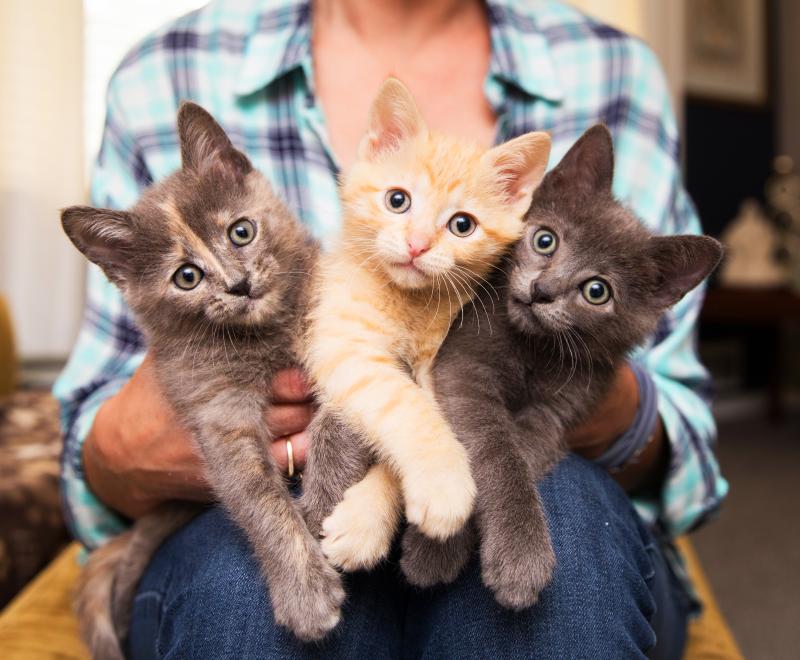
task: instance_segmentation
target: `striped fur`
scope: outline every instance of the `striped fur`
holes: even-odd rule
[[[382,87],[371,109],[370,129],[360,145],[359,159],[343,182],[344,224],[339,246],[323,259],[317,278],[317,306],[312,310],[307,363],[323,401],[335,407],[361,433],[382,464],[348,492],[338,511],[324,523],[323,549],[334,564],[350,568],[371,566],[388,550],[402,502],[406,517],[430,537],[444,539],[458,531],[471,513],[475,491],[467,454],[444,419],[430,392],[430,366],[455,316],[469,303],[507,247],[520,235],[522,217],[547,165],[550,141],[546,134],[530,133],[490,150],[428,130],[408,90],[398,81],[390,78]],[[403,492],[385,499],[393,509],[373,525],[365,524],[361,507],[367,503],[358,493],[387,483]],[[449,229],[456,213],[468,213],[476,223],[473,233],[461,237]],[[398,188],[411,197],[407,211],[394,213],[387,203],[388,192]],[[426,248],[415,258],[412,245]]]

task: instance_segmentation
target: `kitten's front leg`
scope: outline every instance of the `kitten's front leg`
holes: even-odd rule
[[[536,480],[546,466],[537,464],[537,456],[522,455],[523,450],[538,442],[528,424],[522,424],[510,414],[506,402],[493,385],[498,379],[491,369],[475,370],[470,384],[446,376],[451,370],[443,361],[441,375],[436,382],[437,394],[447,417],[460,439],[468,449],[478,490],[475,520],[479,533],[482,574],[484,582],[494,593],[497,601],[506,608],[519,609],[532,605],[551,578],[555,560],[544,512],[536,487]],[[541,461],[550,461],[550,454],[542,453]],[[546,420],[539,420],[538,425],[546,424]]]
[[[555,559],[546,518],[535,484],[531,483],[529,488],[504,499],[503,493],[483,494],[484,501],[488,501],[483,507],[479,506],[477,517],[481,540],[480,545],[481,565],[483,581],[494,593],[497,601],[505,607],[516,610],[527,608],[536,603],[541,592],[550,582],[555,565]]]
[[[388,357],[379,353],[361,355],[354,352],[351,346],[344,345],[333,360],[334,366],[317,374],[318,380],[325,383],[327,397],[363,430],[376,453],[392,464],[400,479],[407,519],[433,538],[446,538],[459,531],[473,511],[475,488],[466,451],[456,438],[432,398]]]
[[[555,558],[545,513],[536,485],[537,478],[550,466],[540,465],[531,467],[519,450],[522,443],[537,445],[541,440],[527,427],[500,426],[501,420],[495,419],[494,429],[502,429],[493,436],[486,436],[483,443],[471,445],[479,489],[476,519],[480,536],[480,551],[483,582],[494,592],[496,600],[503,606],[517,610],[532,606],[537,601],[542,590],[550,582],[555,565]],[[547,440],[542,438],[542,445],[547,444]],[[497,416],[505,418],[505,413]]]
[[[348,571],[369,570],[388,555],[400,519],[402,504],[399,485],[394,475],[386,464],[378,463],[372,467],[363,479],[346,490],[342,500],[322,525],[323,538],[321,543],[323,551],[332,564]]]
[[[300,502],[309,529],[314,537],[318,537],[322,529],[322,521],[331,514],[337,504],[343,500],[346,490],[365,477],[372,458],[366,440],[349,425],[345,423],[330,405],[323,404],[308,427],[309,445],[306,466],[303,475],[303,490]]]
[[[341,604],[345,596],[339,575],[326,560],[319,545],[308,531],[298,506],[289,493],[283,477],[269,454],[263,451],[266,441],[262,418],[262,401],[255,405],[253,398],[221,393],[205,408],[198,439],[210,481],[216,495],[234,520],[246,534],[267,581],[276,623],[288,627],[302,640],[315,640],[324,637],[339,621]]]

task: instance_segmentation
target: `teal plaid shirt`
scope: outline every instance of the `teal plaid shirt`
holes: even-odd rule
[[[301,0],[217,0],[153,33],[127,55],[110,81],[104,138],[92,179],[92,204],[123,209],[132,205],[144,187],[177,169],[181,163],[174,121],[180,99],[192,99],[203,105],[223,124],[236,146],[246,151],[300,218],[325,242],[339,227],[341,212],[336,180],[338,168],[328,142],[324,119],[314,94],[310,42],[310,5]],[[555,1],[494,0],[486,3],[491,32],[491,64],[484,91],[496,114],[498,143],[531,130],[549,130],[553,139],[551,163],[556,163],[586,128],[603,121],[612,130],[617,157],[614,190],[651,229],[662,234],[700,232],[699,221],[681,182],[678,159],[678,134],[663,75],[654,55],[640,42]],[[718,507],[728,488],[714,456],[715,426],[708,405],[709,379],[695,352],[695,325],[703,294],[697,289],[662,318],[654,337],[635,355],[652,375],[658,391],[658,407],[672,450],[667,477],[657,499],[635,501],[643,517],[674,535],[693,528]],[[118,391],[142,361],[146,346],[118,290],[91,266],[84,323],[73,352],[53,391],[60,401],[65,438],[61,483],[67,516],[74,535],[91,548],[123,529],[127,523],[101,503],[87,486],[80,449],[101,403]]]

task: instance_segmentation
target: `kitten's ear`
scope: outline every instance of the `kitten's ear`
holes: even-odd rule
[[[91,261],[101,267],[108,278],[119,286],[123,286],[126,280],[131,276],[130,261],[133,251],[133,233],[130,214],[126,212],[85,206],[73,206],[62,210],[61,221],[64,231],[76,247]]]
[[[542,132],[530,132],[487,151],[482,158],[496,174],[500,189],[509,204],[515,205],[520,204],[525,205],[519,213],[524,213],[530,205],[533,193],[542,180],[549,160],[551,141],[549,134]]]
[[[548,185],[567,187],[574,193],[595,194],[602,192],[611,192],[613,180],[614,164],[613,139],[606,125],[598,124],[587,130],[570,149],[547,178]]]
[[[723,247],[720,242],[708,236],[680,235],[676,236],[656,236],[649,239],[647,253],[657,266],[658,278],[651,295],[654,302],[657,306],[665,309],[677,303],[681,298],[698,285],[713,271],[723,256]]]
[[[196,103],[185,101],[180,104],[177,119],[177,123],[183,168],[200,172],[211,166],[224,167],[236,173],[246,174],[254,168],[246,156],[235,148],[222,128],[208,112]]]
[[[359,158],[370,160],[383,153],[395,150],[406,141],[424,133],[427,129],[413,97],[407,87],[396,78],[390,77],[382,85],[370,109],[368,131],[359,144]]]

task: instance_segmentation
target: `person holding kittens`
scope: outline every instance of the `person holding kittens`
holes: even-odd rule
[[[488,146],[533,130],[548,130],[553,137],[552,167],[587,128],[602,121],[611,129],[616,153],[614,192],[656,234],[697,233],[700,225],[679,178],[677,131],[663,77],[652,54],[641,43],[552,0],[530,3],[518,0],[373,3],[365,0],[217,0],[151,35],[125,59],[110,83],[105,136],[91,188],[94,205],[127,209],[143,187],[175,170],[181,160],[173,121],[180,99],[194,99],[210,110],[296,213],[323,241],[335,234],[341,217],[336,176],[353,163],[371,99],[388,73],[396,74],[411,88],[430,126]],[[667,539],[699,525],[718,508],[728,489],[713,454],[714,426],[707,402],[708,379],[691,343],[703,292],[696,289],[662,317],[651,339],[615,375],[609,392],[589,420],[567,438],[573,452],[541,483],[540,495],[550,523],[557,564],[555,577],[537,605],[517,613],[502,609],[483,585],[474,561],[452,586],[420,591],[407,587],[391,564],[348,577],[344,619],[321,645],[307,647],[270,621],[268,596],[242,536],[217,508],[211,508],[170,539],[155,556],[140,587],[131,621],[132,657],[147,657],[154,650],[173,657],[546,657],[680,657],[692,600]],[[114,286],[93,269],[89,278],[86,320],[71,360],[54,389],[62,405],[65,436],[62,488],[72,532],[89,548],[97,547],[167,499],[209,500],[210,492],[189,439],[158,390],[142,337]],[[276,377],[269,422],[282,438],[266,448],[284,468],[302,469],[313,404],[300,374],[286,371]]]

